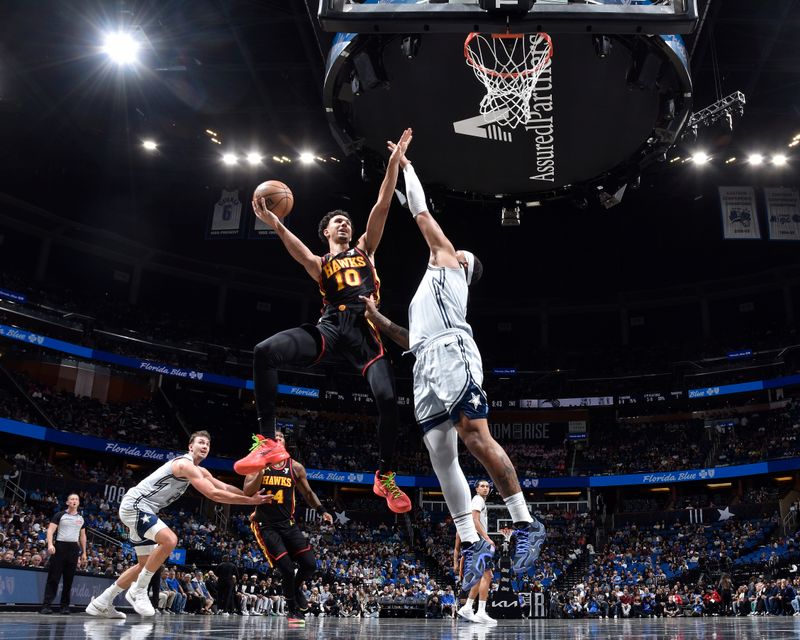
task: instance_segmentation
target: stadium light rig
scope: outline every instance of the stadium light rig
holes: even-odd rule
[[[699,128],[707,128],[712,126],[721,120],[725,120],[728,129],[732,130],[734,122],[734,115],[739,116],[743,115],[746,100],[745,95],[738,91],[692,114],[684,130],[682,138],[691,137],[696,140]]]
[[[147,139],[142,142],[142,147],[146,150],[150,152],[155,151],[157,150],[158,146],[156,142],[150,139]]]
[[[236,155],[232,153],[225,153],[222,157],[222,161],[225,165],[230,166],[235,165],[238,159]]]

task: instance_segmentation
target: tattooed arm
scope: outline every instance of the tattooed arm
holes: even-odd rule
[[[376,326],[380,333],[387,336],[405,350],[409,349],[409,334],[407,329],[395,323],[379,312],[372,297],[359,296],[366,306],[365,313],[365,318]]]

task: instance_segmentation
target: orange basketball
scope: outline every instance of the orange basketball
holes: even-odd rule
[[[289,187],[284,183],[277,180],[268,180],[257,186],[252,197],[256,200],[263,198],[265,199],[267,208],[275,214],[278,218],[282,219],[291,212],[294,202],[293,194]]]

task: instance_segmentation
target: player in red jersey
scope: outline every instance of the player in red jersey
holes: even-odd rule
[[[306,325],[280,332],[255,346],[254,353],[254,385],[260,434],[254,437],[254,445],[249,455],[235,463],[234,470],[243,475],[259,471],[266,465],[289,458],[287,452],[275,439],[275,411],[278,381],[278,368],[289,365],[310,367],[332,353],[341,356],[364,375],[371,388],[379,412],[378,431],[380,458],[373,485],[374,493],[386,499],[389,508],[396,513],[408,512],[412,507],[408,496],[397,487],[393,470],[396,438],[399,422],[394,376],[378,331],[364,316],[363,296],[380,300],[380,282],[375,269],[375,252],[381,239],[397,180],[399,162],[411,138],[411,130],[407,129],[393,148],[377,200],[370,213],[365,231],[353,245],[352,219],[346,211],[334,210],[325,215],[319,225],[319,238],[328,245],[329,252],[323,256],[316,255],[267,208],[263,199],[252,202],[256,215],[274,229],[290,254],[319,285],[324,305],[322,315],[316,325]]]

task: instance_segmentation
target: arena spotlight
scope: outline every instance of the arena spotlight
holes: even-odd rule
[[[147,139],[142,142],[142,146],[145,150],[149,151],[153,151],[157,150],[158,146],[156,142],[150,139]]]
[[[764,158],[763,154],[757,153],[749,155],[747,161],[750,165],[754,166],[758,166],[763,164]]]
[[[693,154],[691,158],[692,162],[697,165],[701,166],[707,164],[711,159],[709,155],[702,151],[698,151]]]
[[[232,153],[226,153],[222,155],[222,160],[225,165],[231,166],[237,164],[237,156]]]
[[[780,167],[787,165],[787,157],[781,153],[773,155],[771,160],[773,165]]]
[[[311,152],[305,151],[300,153],[299,157],[299,161],[304,164],[308,165],[313,163],[315,159],[315,155]]]
[[[263,159],[263,156],[257,152],[254,151],[247,154],[246,157],[247,162],[252,166],[255,166],[261,163]]]
[[[112,61],[119,65],[128,65],[136,63],[140,45],[130,33],[124,32],[111,32],[104,35],[102,51],[110,57]]]

